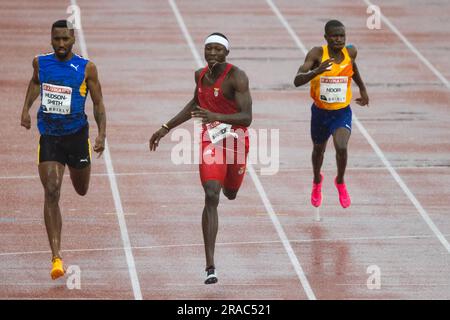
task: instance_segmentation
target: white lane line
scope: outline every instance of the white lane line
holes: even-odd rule
[[[449,254],[450,252],[450,245],[439,229],[434,223],[420,203],[396,171],[391,165],[380,148],[369,134],[364,127],[359,121],[355,121],[359,129],[376,153],[388,170],[395,180],[405,193],[416,208],[420,215],[442,244],[446,249]]]
[[[394,32],[411,51],[434,73],[448,89],[450,89],[450,84],[448,80],[438,71],[436,67],[418,51],[415,47],[390,21],[381,11],[381,15],[380,16],[382,21]],[[370,1],[366,0],[362,0],[369,6],[374,5]]]
[[[375,241],[408,240],[414,239],[418,240],[423,239],[429,239],[434,238],[434,235],[395,235],[393,236],[367,237],[328,238],[304,239],[290,239],[290,243],[310,243],[327,242],[331,243],[336,242],[365,241]],[[199,243],[195,244],[171,244],[165,245],[143,246],[137,246],[131,248],[134,250],[147,250],[158,249],[181,248],[203,247],[204,243]],[[281,240],[268,240],[266,241],[229,242],[218,242],[216,246],[231,246],[254,245],[261,245],[280,244]],[[109,248],[96,248],[74,249],[68,249],[62,250],[63,253],[76,252],[81,252],[85,253],[94,252],[119,251],[124,249],[121,247],[111,247]],[[46,251],[41,251],[8,252],[0,253],[0,256],[15,256],[24,255],[47,254],[52,252],[48,250]],[[450,236],[450,234],[446,234],[445,236]]]
[[[298,259],[294,252],[280,223],[264,190],[260,181],[254,170],[252,165],[249,162],[248,167],[248,171],[255,185],[267,211],[283,244],[284,247],[287,252],[292,264],[308,298],[312,300],[316,300],[316,297],[309,283]],[[204,64],[196,48],[182,17],[174,0],[168,0],[180,27],[189,46],[196,62],[199,68],[203,67]]]
[[[134,257],[132,251],[125,218],[123,208],[119,191],[113,167],[107,139],[105,141],[105,149],[103,154],[106,165],[108,175],[117,215],[119,225],[127,263],[135,300],[142,300],[142,295],[139,280],[137,274]],[[77,30],[77,33],[79,40],[81,50],[84,57],[88,58],[87,46],[86,43],[83,30],[81,24]],[[77,0],[71,0],[72,5],[77,5]]]
[[[369,143],[375,152],[396,181],[407,196],[413,204],[425,222],[433,232],[441,243],[444,246],[448,253],[450,253],[450,245],[447,240],[440,231],[429,216],[428,214],[414,195],[407,186],[387,159],[382,151],[355,115],[353,115],[353,119],[356,124],[358,128]],[[284,21],[283,25],[288,25],[288,23],[281,13],[277,10],[278,14],[277,16],[280,20]],[[290,33],[294,39],[296,43],[300,42],[299,37],[294,33]],[[266,0],[272,8],[277,6],[271,0]],[[297,46],[301,49],[306,56],[307,53],[304,47]]]
[[[201,59],[200,55],[197,50],[189,32],[184,22],[184,20],[180,13],[176,4],[174,0],[169,0],[170,5],[177,20],[179,24],[180,29],[181,29],[190,49],[199,67],[203,67],[202,59]]]
[[[293,249],[275,212],[257,175],[253,168],[253,166],[249,164],[248,169],[250,174],[267,211],[287,253],[305,291],[307,295],[310,300],[316,300],[316,297],[310,285],[308,280],[298,259]]]
[[[297,47],[301,49],[306,56],[307,51],[306,47],[297,35],[288,22],[284,17],[275,4],[271,0],[267,0],[267,3],[278,18],[281,23],[286,29],[291,36],[295,43],[296,43]]]
[[[407,286],[408,287],[434,287],[439,286],[437,287],[444,286],[450,286],[450,283],[419,283],[415,284],[407,283],[409,284],[403,283],[397,283],[399,284],[393,283],[389,284],[391,283],[386,284],[386,282],[383,282],[383,287],[387,287],[400,288]],[[335,285],[340,286],[359,286],[368,288],[367,287],[367,283],[353,283],[347,284],[349,283],[341,284],[338,283]],[[437,297],[433,297],[433,299],[437,299]]]
[[[146,172],[148,171],[137,172],[115,173],[115,177],[122,176],[133,176],[156,175],[170,175],[193,174],[198,174],[198,170],[185,170],[181,171],[168,171]],[[393,166],[394,169],[401,170],[440,170],[438,169],[446,170],[450,170],[450,165],[443,165],[441,166],[437,165],[435,166]],[[20,175],[16,176],[12,175],[13,176],[0,176],[0,180],[38,179],[40,177],[37,175]],[[384,171],[387,169],[383,166],[381,167],[347,167],[346,171],[375,171],[380,170]],[[312,168],[280,168],[279,171],[280,173],[287,172],[310,172]],[[104,177],[108,177],[108,173],[92,173],[91,176]],[[325,168],[324,167],[323,171],[335,171],[335,169]],[[70,177],[69,173],[65,173],[64,177]]]

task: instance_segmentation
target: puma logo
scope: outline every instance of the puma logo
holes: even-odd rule
[[[71,63],[70,66],[73,67],[77,72],[78,70],[79,65],[76,65],[75,67],[75,65]]]

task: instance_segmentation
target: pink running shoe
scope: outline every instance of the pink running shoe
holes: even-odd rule
[[[335,185],[338,191],[339,195],[339,199],[340,203],[343,208],[347,208],[350,206],[351,202],[351,200],[345,184],[346,183],[338,184],[336,181],[336,177],[335,179]]]
[[[321,205],[322,201],[322,193],[321,191],[323,179],[324,178],[322,174],[321,175],[321,182],[316,184],[313,180],[313,184],[311,196],[311,203],[314,207],[318,207]]]

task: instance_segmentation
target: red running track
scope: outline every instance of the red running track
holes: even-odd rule
[[[34,55],[49,51],[49,29],[53,21],[66,16],[67,3],[49,1],[2,4],[0,36],[2,100],[0,171],[2,190],[0,197],[0,299],[135,299],[141,293],[143,299],[373,299],[450,299],[449,252],[444,245],[450,233],[448,210],[450,206],[450,145],[446,137],[449,126],[449,89],[383,21],[381,30],[366,29],[367,5],[364,1],[331,1],[321,2],[278,0],[273,2],[306,48],[322,44],[323,25],[330,18],[338,17],[346,25],[348,40],[358,47],[358,65],[369,90],[371,105],[369,109],[353,106],[354,113],[443,236],[440,242],[355,124],[352,136],[347,181],[354,202],[349,210],[340,209],[332,181],[335,173],[334,150],[329,146],[324,165],[325,180],[322,222],[315,222],[309,199],[311,179],[308,88],[294,89],[291,80],[305,57],[266,0],[250,0],[237,6],[230,1],[181,1],[175,2],[200,55],[203,39],[209,32],[221,31],[230,38],[232,49],[228,60],[248,72],[252,91],[255,129],[279,129],[280,145],[279,173],[269,176],[260,174],[261,163],[254,166],[275,215],[293,250],[293,255],[288,255],[252,177],[248,174],[236,201],[230,202],[223,197],[219,209],[219,231],[216,255],[220,283],[211,287],[203,285],[204,252],[200,225],[203,197],[196,165],[173,165],[170,156],[174,143],[167,136],[156,153],[148,153],[148,139],[153,131],[174,114],[190,99],[193,89],[193,71],[198,67],[169,1],[79,1],[88,55],[98,65],[108,116],[108,136],[111,158],[119,193],[115,201],[104,159],[94,159],[90,192],[82,199],[74,193],[67,176],[63,184],[61,206],[63,214],[63,246],[66,264],[79,266],[81,271],[81,290],[68,290],[65,279],[54,281],[49,278],[50,256],[42,214],[43,194],[37,174],[36,151],[38,136],[33,115],[33,130],[27,131],[19,127],[19,117]],[[446,80],[450,79],[448,52],[450,22],[445,18],[450,6],[445,0],[432,5],[419,0],[414,7],[398,1],[376,1],[384,14],[423,56],[433,64]],[[123,207],[132,256],[127,259],[123,234],[117,218],[117,199]],[[381,289],[369,290],[367,267],[377,265],[381,272]],[[312,290],[306,290],[291,262],[298,260]],[[95,137],[96,129],[90,101],[87,110],[91,125],[91,137]],[[192,133],[194,124],[189,122],[182,126]],[[129,278],[135,269],[137,278],[133,281]]]

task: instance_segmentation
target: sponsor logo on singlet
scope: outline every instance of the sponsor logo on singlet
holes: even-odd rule
[[[347,92],[348,84],[348,77],[344,76],[339,76],[335,77],[320,77],[320,100],[330,103],[342,103],[346,101]]]
[[[53,84],[43,83],[42,86],[42,107],[44,113],[61,114],[65,115],[70,114],[71,110],[72,88],[70,87],[54,85]]]

